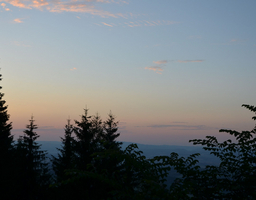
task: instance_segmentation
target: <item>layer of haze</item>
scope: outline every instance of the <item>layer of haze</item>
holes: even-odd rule
[[[90,116],[99,113],[105,120],[110,109],[119,122],[121,136],[118,140],[150,144],[165,144],[188,145],[188,139],[202,138],[208,135],[216,135],[221,140],[229,137],[217,132],[221,128],[244,130],[251,130],[255,124],[250,118],[254,115],[240,106],[244,104],[256,105],[256,95],[255,91],[256,57],[256,1],[227,0],[223,1],[187,0],[183,1],[171,0],[75,0],[58,1],[36,0],[0,0],[0,68],[4,78],[1,83],[13,124],[15,136],[21,135],[32,114],[39,126],[40,140],[58,140],[64,133],[63,129],[68,118],[79,120],[84,108],[88,106]]]

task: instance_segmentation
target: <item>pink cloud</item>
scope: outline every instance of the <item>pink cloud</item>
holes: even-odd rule
[[[17,18],[13,20],[15,23],[22,23],[24,22],[20,19],[22,18]]]
[[[12,5],[12,6],[21,8],[32,9],[28,4],[27,6],[24,2],[23,4],[20,0],[3,0],[3,1]]]
[[[103,22],[101,23],[106,26],[112,27],[114,26]]]
[[[146,67],[143,69],[152,70],[159,74],[163,74],[161,72],[164,70],[160,67],[156,66],[152,66],[150,67]]]
[[[43,6],[49,5],[49,3],[43,0],[38,0],[40,1],[34,0],[33,3],[33,7],[35,8],[42,9]]]
[[[164,64],[165,64],[169,61],[165,60],[161,60],[157,61],[154,61],[152,62],[159,65]]]
[[[104,18],[109,17],[113,17],[115,18],[122,17],[126,18],[124,17],[126,16],[121,13],[114,14],[107,11],[96,9],[94,5],[92,4],[93,2],[104,3],[125,3],[125,1],[101,0],[66,0],[68,1],[62,0],[55,0],[51,1],[41,0],[0,0],[0,2],[4,2],[10,4],[15,7],[27,9],[37,9],[41,10],[45,9],[49,11],[50,12],[55,12],[59,13],[64,12],[71,12],[88,13],[88,14],[100,16]]]
[[[59,4],[55,4],[51,6],[47,7],[47,10],[51,12],[55,12],[59,13],[64,12],[72,12],[87,13],[93,15],[95,15],[100,16],[104,18],[108,17],[112,17],[117,18],[117,15],[113,14],[109,12],[95,9],[94,6],[89,6],[85,4],[70,3],[68,4],[61,2],[57,3]]]

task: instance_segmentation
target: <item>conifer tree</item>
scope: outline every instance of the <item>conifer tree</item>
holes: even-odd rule
[[[116,175],[117,171],[121,170],[120,166],[121,168],[122,161],[116,157],[111,155],[123,155],[124,152],[121,149],[121,142],[117,142],[116,139],[120,134],[121,133],[117,133],[118,129],[118,123],[115,119],[114,115],[110,112],[106,121],[104,121],[102,125],[102,129],[103,133],[101,133],[102,137],[101,144],[102,145],[101,149],[101,153],[96,152],[96,153],[93,158],[94,158],[94,162],[92,163],[94,167],[96,173],[101,173],[103,172],[108,174],[108,176],[113,177]],[[105,193],[109,188],[105,186],[104,185],[104,189],[101,191],[105,190]],[[101,157],[100,154],[104,154],[106,156]]]
[[[110,112],[108,116],[108,118],[103,124],[103,128],[104,132],[103,133],[103,138],[105,142],[106,140],[105,146],[104,144],[105,149],[119,149],[122,147],[120,147],[122,143],[116,141],[116,138],[119,137],[120,133],[117,133],[118,129],[118,120],[116,123],[114,115]]]
[[[95,147],[95,151],[101,151],[103,150],[102,146],[103,136],[103,123],[101,118],[98,113],[96,115],[92,116],[91,122],[91,126],[90,131],[92,132],[93,138],[92,143],[93,143]]]
[[[15,195],[10,191],[14,188],[9,187],[11,186],[15,187],[16,179],[14,171],[15,167],[14,166],[14,162],[15,160],[13,156],[14,156],[13,139],[13,135],[11,135],[12,124],[9,120],[10,116],[7,111],[7,107],[6,102],[3,98],[4,97],[4,93],[0,92],[0,160],[1,158],[0,167],[0,191],[1,195],[7,194],[9,198],[10,199],[14,198]],[[2,76],[0,73],[0,81],[2,80]],[[2,89],[1,85],[0,87],[0,91]]]
[[[45,194],[45,190],[46,190],[50,182],[50,176],[48,172],[48,164],[46,161],[46,155],[47,155],[46,151],[40,150],[41,146],[35,141],[40,137],[34,130],[38,128],[34,123],[33,115],[29,121],[30,123],[26,126],[27,130],[24,130],[24,135],[20,137],[18,142],[17,149],[20,149],[20,156],[25,158],[26,162],[23,167],[25,178],[23,187],[26,191],[25,194],[28,199],[38,199],[42,198]]]
[[[73,129],[73,125],[70,124],[70,119],[68,119],[68,122],[64,129],[65,131],[65,135],[63,139],[61,136],[62,144],[62,148],[57,148],[59,152],[57,157],[52,156],[52,161],[53,169],[55,173],[56,179],[58,182],[61,181],[65,180],[65,170],[74,168],[74,143],[75,141],[73,135],[72,137]]]
[[[91,154],[94,153],[95,146],[94,145],[93,141],[94,137],[94,133],[91,130],[91,124],[90,120],[91,116],[88,116],[88,109],[84,109],[85,113],[81,117],[81,121],[79,121],[75,120],[76,126],[75,128],[74,126],[74,132],[76,136],[75,148],[76,160],[77,168],[82,170],[86,170],[87,168],[87,164],[91,163]]]
[[[11,135],[12,123],[8,122],[9,120],[10,115],[7,112],[7,106],[5,105],[6,101],[4,100],[3,99],[4,93],[1,93],[0,91],[0,155],[2,159],[8,157],[9,155],[11,149],[12,151],[13,145],[12,147],[13,140],[13,136]],[[0,81],[2,80],[1,76],[2,76],[0,73]],[[1,85],[0,88],[1,89],[2,89]]]

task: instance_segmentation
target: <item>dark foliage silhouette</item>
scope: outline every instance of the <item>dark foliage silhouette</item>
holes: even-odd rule
[[[14,162],[14,156],[13,141],[13,137],[11,134],[12,124],[9,120],[10,116],[7,111],[7,107],[6,102],[3,98],[4,97],[4,93],[0,92],[0,157],[1,161],[0,166],[0,193],[3,195],[7,195],[7,198],[14,198],[15,194],[12,193],[12,188],[11,190],[10,185],[12,185],[15,183]],[[0,73],[0,81],[2,80],[2,76]],[[1,85],[0,87],[0,91],[2,89]]]
[[[74,149],[75,141],[73,135],[72,136],[73,130],[73,126],[74,125],[70,124],[70,119],[68,119],[68,122],[66,126],[65,127],[65,133],[64,138],[61,138],[62,143],[62,147],[57,149],[59,152],[57,157],[52,156],[51,162],[52,160],[52,166],[55,173],[56,182],[61,181],[66,179],[65,174],[65,170],[69,169],[73,169],[75,167],[74,162],[75,157],[74,153]]]
[[[182,157],[180,159],[176,153],[172,153],[170,159],[170,165],[174,167],[179,173],[183,175],[182,179],[177,179],[175,183],[171,186],[171,191],[174,197],[178,199],[252,199],[256,199],[256,134],[256,126],[250,131],[244,131],[240,132],[233,130],[220,129],[220,132],[227,133],[234,137],[235,141],[233,143],[231,139],[222,142],[218,142],[217,138],[213,136],[206,136],[206,139],[199,139],[189,140],[195,145],[202,145],[204,150],[208,151],[213,155],[219,158],[221,162],[219,165],[207,165],[204,169],[197,165],[198,161],[196,158],[200,154],[195,154],[188,157],[187,159]],[[256,107],[248,105],[241,105],[244,107],[256,113]],[[255,120],[256,116],[251,119]]]
[[[41,199],[44,197],[51,180],[48,170],[48,164],[46,161],[46,155],[47,155],[46,151],[40,150],[40,145],[35,141],[40,137],[35,131],[38,127],[34,123],[35,121],[32,116],[29,123],[24,131],[24,135],[19,137],[17,145],[18,154],[20,159],[26,161],[21,163],[24,164],[20,166],[21,170],[24,175],[23,185],[24,191],[25,189],[24,196],[28,199]]]

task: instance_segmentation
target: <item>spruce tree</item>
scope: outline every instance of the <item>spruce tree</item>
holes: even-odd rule
[[[79,121],[75,120],[76,127],[74,127],[74,132],[76,136],[75,148],[76,160],[76,168],[80,169],[81,170],[86,170],[87,168],[87,164],[91,163],[92,157],[91,159],[91,154],[94,153],[95,146],[94,145],[93,141],[94,137],[94,133],[91,130],[91,124],[90,120],[91,116],[88,116],[88,109],[84,109],[85,113],[81,116],[81,121]]]
[[[12,124],[13,123],[9,122],[8,123],[10,116],[7,112],[7,107],[9,107],[5,105],[6,101],[4,100],[3,99],[4,93],[1,93],[0,91],[0,154],[2,159],[8,157],[10,152],[10,149],[11,151],[13,147],[12,145],[13,141],[13,137],[11,134]],[[1,76],[2,76],[0,73],[0,81],[2,80]],[[1,89],[2,89],[1,85],[0,88]]]
[[[7,107],[6,102],[7,101],[3,100],[4,93],[0,92],[0,157],[1,161],[0,166],[0,191],[2,195],[6,194],[10,196],[12,196],[11,190],[11,186],[13,186],[15,182],[14,180],[15,178],[13,171],[14,167],[13,150],[13,137],[11,134],[12,124],[9,120],[10,116],[7,112]],[[2,80],[1,76],[2,76],[0,73],[0,81]],[[1,85],[0,89],[2,89]]]
[[[61,136],[62,144],[62,148],[57,148],[57,149],[59,152],[57,157],[52,156],[52,162],[53,170],[54,170],[57,182],[62,181],[66,179],[65,172],[65,170],[74,168],[74,143],[75,141],[73,135],[72,137],[73,129],[73,125],[70,124],[70,119],[68,119],[68,122],[66,126],[65,127],[65,134],[63,139]]]
[[[48,172],[48,164],[46,161],[46,155],[47,155],[46,151],[41,150],[41,146],[35,141],[40,137],[35,131],[38,127],[34,122],[33,115],[29,121],[30,123],[26,126],[27,130],[24,130],[24,135],[20,136],[17,147],[20,151],[20,156],[26,160],[26,162],[23,167],[23,171],[25,178],[23,187],[25,191],[26,189],[25,195],[27,199],[42,199],[44,196],[50,182],[50,176]]]
[[[103,126],[103,138],[106,143],[105,142],[105,146],[104,144],[105,149],[120,149],[121,147],[122,142],[118,142],[117,143],[116,138],[119,137],[120,133],[117,133],[118,129],[118,121],[115,121],[115,119],[114,115],[110,112],[106,121],[104,121]]]
[[[93,168],[95,173],[103,174],[101,173],[107,174],[108,177],[115,177],[118,171],[122,170],[121,166],[123,161],[120,161],[117,157],[125,153],[121,150],[121,142],[117,142],[116,139],[120,134],[121,133],[117,133],[118,129],[118,123],[115,119],[114,115],[110,112],[108,116],[108,119],[102,123],[102,128],[101,139],[101,151],[95,153],[93,159],[94,157]],[[103,193],[107,193],[107,192],[110,188],[106,185],[105,185],[102,190]],[[112,155],[118,155],[116,156],[114,156]],[[105,156],[100,156],[103,155]]]
[[[93,140],[92,141],[94,147],[95,145],[95,151],[97,151],[98,152],[103,150],[102,144],[103,142],[103,123],[101,118],[98,113],[96,115],[92,116],[91,122],[91,126],[90,131],[91,131],[93,136]]]
[[[14,199],[18,196],[16,194],[11,191],[17,189],[18,189],[16,168],[14,155],[13,140],[13,135],[11,135],[12,125],[11,121],[9,123],[10,116],[7,111],[8,105],[7,107],[6,102],[4,99],[3,101],[4,93],[0,92],[0,160],[1,158],[0,167],[0,192],[2,197],[6,196],[5,197],[5,199]],[[0,73],[0,81],[2,80],[2,76]],[[0,91],[2,89],[1,85],[0,87]]]

